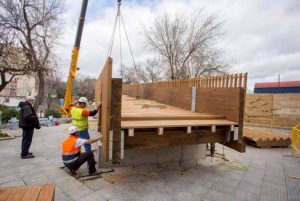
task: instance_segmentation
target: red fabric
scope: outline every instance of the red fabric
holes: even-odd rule
[[[274,88],[279,86],[280,87],[300,87],[300,81],[284,81],[280,82],[271,82],[259,83],[255,83],[255,88]]]

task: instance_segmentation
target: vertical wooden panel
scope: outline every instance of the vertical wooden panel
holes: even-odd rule
[[[98,126],[99,124],[101,126],[102,142],[103,155],[103,159],[107,161],[109,160],[109,137],[111,114],[111,96],[112,74],[112,58],[109,57],[106,61],[106,62],[98,79],[96,83],[95,90],[95,97],[96,105],[98,105],[100,101],[102,102],[101,111],[101,113],[98,120]]]

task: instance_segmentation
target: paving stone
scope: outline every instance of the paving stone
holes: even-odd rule
[[[107,199],[102,196],[102,192],[100,191],[96,191],[92,193],[81,198],[80,197],[80,201],[107,201]]]
[[[293,179],[288,177],[286,178],[287,192],[288,200],[294,200],[292,201],[300,200],[300,180],[296,179]]]
[[[247,201],[259,201],[259,199],[260,199],[258,194],[251,192],[248,191],[244,189],[245,190],[242,190],[238,189],[230,199],[230,200]]]
[[[182,191],[177,191],[172,199],[172,200],[177,201],[190,201],[194,195],[194,194],[190,192],[185,190],[180,190]]]
[[[203,198],[214,201],[226,201],[231,199],[229,199],[230,197],[231,196],[225,193],[219,192],[215,190],[211,190],[213,189],[209,190],[205,196]]]
[[[280,185],[264,181],[263,185],[260,200],[263,201],[286,201],[287,199],[287,195],[286,188],[284,185]]]
[[[91,189],[95,191],[105,188],[109,188],[112,184],[111,184],[107,182],[102,178],[97,179],[85,181],[82,183],[87,186]]]

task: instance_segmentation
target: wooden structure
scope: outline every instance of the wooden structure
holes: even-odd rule
[[[287,147],[291,144],[291,140],[289,136],[289,135],[274,133],[270,131],[266,130],[258,129],[254,129],[244,128],[244,138],[247,143],[256,147],[262,148],[281,147]]]
[[[121,144],[123,139],[123,149],[139,149],[163,147],[170,146],[208,143],[219,142],[244,153],[245,149],[245,145],[243,141],[243,120],[245,97],[245,91],[247,83],[247,74],[239,74],[191,79],[187,80],[166,81],[153,83],[122,85],[120,80],[113,79],[111,75],[112,70],[112,59],[109,57],[100,75],[95,87],[96,103],[102,101],[102,110],[98,125],[103,137],[102,141],[103,157],[105,161],[109,160],[110,156],[114,164],[120,163],[122,149]],[[121,136],[121,129],[123,133]],[[123,97],[121,102],[122,93]]]
[[[284,127],[288,127],[288,128],[292,127],[300,122],[300,94],[248,94],[246,99],[245,108],[245,123],[249,125],[260,125],[269,126]]]
[[[50,184],[46,184],[48,185],[42,185],[26,186],[18,187],[0,188],[0,200],[3,201],[54,201],[55,190],[55,186]]]
[[[95,90],[95,100],[97,105],[101,100],[102,106],[98,123],[98,130],[102,135],[102,151],[105,161],[109,161],[109,141],[110,131],[112,130],[114,134],[113,140],[114,142],[114,149],[120,149],[120,143],[121,121],[121,103],[122,83],[122,79],[112,79],[112,59],[108,58],[98,79],[96,83]],[[113,152],[113,157],[114,163],[119,163],[120,159],[119,151],[117,152]]]

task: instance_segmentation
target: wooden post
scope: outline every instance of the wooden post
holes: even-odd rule
[[[122,79],[119,79],[116,78],[112,79],[112,105],[111,109],[112,119],[111,124],[113,132],[113,139],[112,156],[113,164],[120,164],[121,156],[121,116],[122,88]]]
[[[242,78],[243,74],[241,72],[239,75],[239,80],[238,87],[242,87]]]
[[[238,74],[235,74],[234,77],[234,86],[236,89],[237,85]]]

